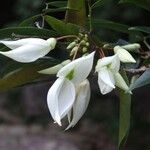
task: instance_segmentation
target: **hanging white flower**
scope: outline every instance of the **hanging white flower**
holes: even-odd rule
[[[115,46],[114,49],[114,53],[117,54],[120,60],[121,61],[125,63],[136,63],[135,59],[134,59],[130,53],[125,49],[120,46]]]
[[[96,68],[96,72],[98,72],[98,83],[100,90],[102,94],[106,94],[112,91],[115,87],[115,85],[122,89],[126,91],[128,91],[129,88],[128,87],[126,83],[122,77],[119,72],[120,66],[120,61],[118,56],[117,54],[113,56],[105,57],[103,58],[98,60]]]
[[[50,38],[47,40],[42,39],[38,38],[24,38],[26,39],[22,39],[15,41],[0,41],[0,43],[4,44],[5,45],[12,50],[4,52],[0,52],[0,54],[4,55],[16,61],[24,63],[27,63],[35,61],[40,58],[44,56],[49,53],[49,52],[55,48],[56,42],[57,42],[55,38]]]
[[[94,52],[86,56],[84,56],[73,61],[62,68],[61,68],[57,74],[58,79],[55,82],[51,87],[48,92],[47,99],[48,107],[52,117],[56,123],[57,122],[60,126],[61,124],[61,119],[65,117],[70,115],[70,110],[71,112],[72,107],[76,107],[79,103],[82,105],[79,114],[74,116],[70,126],[68,128],[75,125],[76,123],[81,117],[86,109],[89,98],[85,95],[90,88],[89,87],[88,82],[86,79],[91,71],[93,64]],[[78,92],[76,92],[76,88],[85,86],[85,92],[83,88],[79,88],[81,89],[80,93],[77,89]],[[82,98],[85,102],[81,103]],[[76,115],[77,111],[75,111]]]

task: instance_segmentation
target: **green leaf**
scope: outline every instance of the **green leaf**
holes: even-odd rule
[[[137,26],[133,27],[130,27],[128,30],[134,31],[138,31],[150,34],[150,27],[146,26]]]
[[[66,23],[53,17],[49,16],[46,16],[44,17],[47,23],[56,31],[61,35],[76,34],[78,34],[79,30],[79,26],[69,23]]]
[[[112,2],[112,0],[97,0],[93,5],[92,3],[91,9],[92,9],[103,6],[108,3]]]
[[[123,90],[119,89],[118,91],[119,91],[120,104],[119,111],[119,137],[118,148],[119,150],[123,150],[125,143],[127,139],[130,127],[130,122],[131,106],[131,95],[127,93],[126,94]],[[125,72],[123,71],[122,70],[121,74],[125,80],[127,83],[128,81],[128,79]]]
[[[63,12],[69,9],[66,7],[62,7],[60,8],[54,8],[44,9],[43,11],[44,13],[57,12]]]
[[[50,6],[59,7],[57,8],[62,7],[66,7],[67,5],[67,1],[55,1],[47,3],[47,5],[52,5]]]
[[[28,18],[20,23],[19,26],[20,27],[24,27],[36,25],[34,24],[37,20],[38,21],[39,18],[42,18],[41,14],[33,16],[29,18]]]
[[[125,33],[129,33],[131,31],[128,30],[129,26],[127,25],[126,25],[119,23],[114,22],[109,20],[101,19],[92,19],[93,28],[94,27],[99,28],[103,28],[110,29],[116,31]]]
[[[133,84],[131,84],[130,89],[131,90],[144,86],[150,84],[150,69],[146,70]]]
[[[120,90],[119,94],[120,100],[119,116],[119,144],[118,146],[119,150],[122,150],[127,139],[128,133],[129,133],[130,123],[131,103],[131,95],[129,94],[125,94],[125,92]]]
[[[18,64],[18,68],[15,70],[8,72],[4,76],[4,77],[0,79],[0,91],[5,91],[15,87],[21,86],[30,82],[34,82],[33,81],[42,77],[42,74],[39,74],[37,71],[50,67],[54,66],[54,65],[58,64],[59,61],[52,58],[44,59],[43,57],[42,59],[30,64]],[[8,67],[7,65],[5,69],[9,68]]]
[[[136,5],[149,11],[150,11],[150,1],[148,0],[120,0],[119,4],[120,3],[131,3]]]
[[[56,32],[55,32],[51,30],[45,29],[41,29],[33,27],[10,27],[12,28],[8,28],[0,29],[0,39],[9,38],[15,37],[13,35],[24,37],[28,36],[37,37],[41,37],[45,38],[43,37],[47,38],[52,37],[57,35]]]

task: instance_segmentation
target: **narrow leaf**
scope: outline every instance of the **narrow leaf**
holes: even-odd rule
[[[20,64],[20,68],[18,65],[18,69],[12,71],[7,73],[4,77],[0,79],[0,91],[5,91],[15,87],[21,86],[30,82],[32,82],[37,79],[43,76],[41,75],[43,74],[39,74],[38,72],[39,70],[54,66],[54,65],[58,64],[59,61],[52,58],[50,58],[46,60],[41,59],[41,62],[40,60],[36,62],[29,64]]]
[[[44,17],[47,23],[56,31],[60,34],[62,35],[73,34],[78,34],[79,30],[79,26],[69,23],[64,23],[66,22],[62,21],[50,16],[46,16]]]
[[[131,3],[136,5],[140,7],[149,11],[150,11],[150,1],[148,0],[120,0],[120,3]]]
[[[131,27],[127,30],[138,31],[150,34],[150,27],[146,26],[138,26],[134,27]]]
[[[28,18],[20,23],[19,26],[20,27],[25,27],[34,26],[36,21],[37,21],[41,18],[42,20],[42,18],[41,14],[33,16],[29,18]]]
[[[127,139],[130,127],[130,122],[131,106],[131,95],[127,93],[126,93],[122,90],[119,89],[118,91],[119,91],[120,104],[119,111],[119,137],[118,148],[119,150],[123,150],[125,144]],[[125,72],[123,71],[121,71],[121,74],[122,76],[126,82],[127,83],[128,83],[128,79]]]
[[[98,0],[93,4],[92,5],[91,7],[92,9],[103,6],[108,3],[112,2],[112,0]]]
[[[120,32],[127,33],[131,32],[128,30],[129,26],[124,24],[114,22],[109,20],[101,19],[92,19],[92,23],[94,27],[100,28],[104,28],[114,30]]]
[[[52,5],[50,6],[59,7],[57,8],[62,7],[66,7],[67,5],[67,1],[55,1],[47,3],[47,5]]]
[[[17,38],[19,36],[24,37],[28,36],[27,37],[31,36],[34,37],[45,37],[47,38],[52,37],[57,35],[56,32],[55,32],[51,30],[45,29],[41,29],[34,27],[10,27],[12,28],[8,28],[0,29],[0,39],[9,38],[11,38],[15,36],[16,34]]]
[[[131,84],[130,89],[132,90],[146,85],[150,84],[150,69],[146,70],[133,84]]]

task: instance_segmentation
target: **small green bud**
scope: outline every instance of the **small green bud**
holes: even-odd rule
[[[70,55],[70,56],[74,55],[77,50],[78,52],[78,46],[76,46],[71,50]]]
[[[70,43],[67,47],[67,49],[69,49],[73,48],[76,44],[76,42],[74,42]]]
[[[89,47],[90,43],[89,45],[89,42],[86,42],[86,46]]]
[[[122,46],[121,47],[129,51],[133,51],[139,49],[140,48],[140,44],[136,43],[132,44],[129,44]]]
[[[82,50],[83,53],[87,52],[88,49],[85,47],[83,47]]]
[[[79,43],[82,45],[86,45],[86,42],[87,41],[83,40]]]

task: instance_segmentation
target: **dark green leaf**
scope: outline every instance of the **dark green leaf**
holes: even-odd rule
[[[67,1],[52,1],[54,2],[50,2],[46,4],[49,5],[54,6],[59,8],[60,7],[66,7],[67,5]]]
[[[35,37],[41,37],[45,38],[43,37],[47,38],[52,37],[57,35],[56,32],[55,32],[51,30],[45,29],[41,29],[33,27],[10,27],[12,28],[8,28],[0,29],[0,39],[8,38],[12,38],[14,36],[12,35],[19,37],[17,36],[26,37],[30,36]]]
[[[150,84],[150,69],[146,70],[133,84],[131,84],[130,89],[132,90],[146,85]]]
[[[78,34],[79,30],[79,26],[69,23],[66,23],[53,17],[49,16],[45,16],[45,19],[48,24],[56,31],[61,35],[74,34]]]
[[[130,123],[131,103],[131,96],[130,94],[126,94],[125,92],[120,90],[119,94],[120,100],[119,116],[119,146],[118,144],[119,150],[122,150],[127,139],[128,133],[129,133]]]
[[[57,12],[63,12],[67,10],[69,8],[65,7],[60,7],[62,8],[54,8],[44,9],[43,11],[44,13]]]
[[[108,3],[112,2],[112,0],[97,0],[91,7],[92,9],[98,7],[103,6]]]
[[[23,21],[19,24],[20,27],[24,27],[31,26],[35,25],[35,22],[38,21],[39,18],[42,18],[41,14],[37,15],[36,15],[29,18]]]
[[[129,26],[127,25],[122,24],[107,20],[103,19],[93,19],[92,21],[93,27],[100,28],[104,28],[114,30],[120,32],[127,33],[131,32],[128,30]]]
[[[150,11],[150,1],[148,0],[120,0],[120,3],[131,3],[136,5],[149,11]]]
[[[40,71],[39,70],[54,66],[54,65],[58,64],[59,61],[52,58],[48,58],[46,59],[42,58],[42,59],[30,64],[18,64],[17,68],[14,70],[6,73],[3,78],[0,79],[0,91],[4,91],[15,87],[21,86],[30,82],[32,82],[40,77],[42,77],[42,74],[40,74],[36,71]],[[8,69],[9,65],[8,64],[5,69],[5,67],[2,68],[4,69],[3,71]],[[15,66],[17,62],[15,63],[10,65],[12,67],[14,64]]]
[[[134,27],[131,27],[127,30],[138,31],[150,34],[150,27],[144,26],[138,26]]]
[[[131,106],[131,95],[127,93],[126,93],[122,90],[119,89],[120,106],[119,111],[119,137],[118,148],[119,150],[123,150],[125,143],[127,139],[130,127],[130,122]],[[121,74],[127,83],[128,83],[128,79],[125,72],[123,71],[122,70]]]

